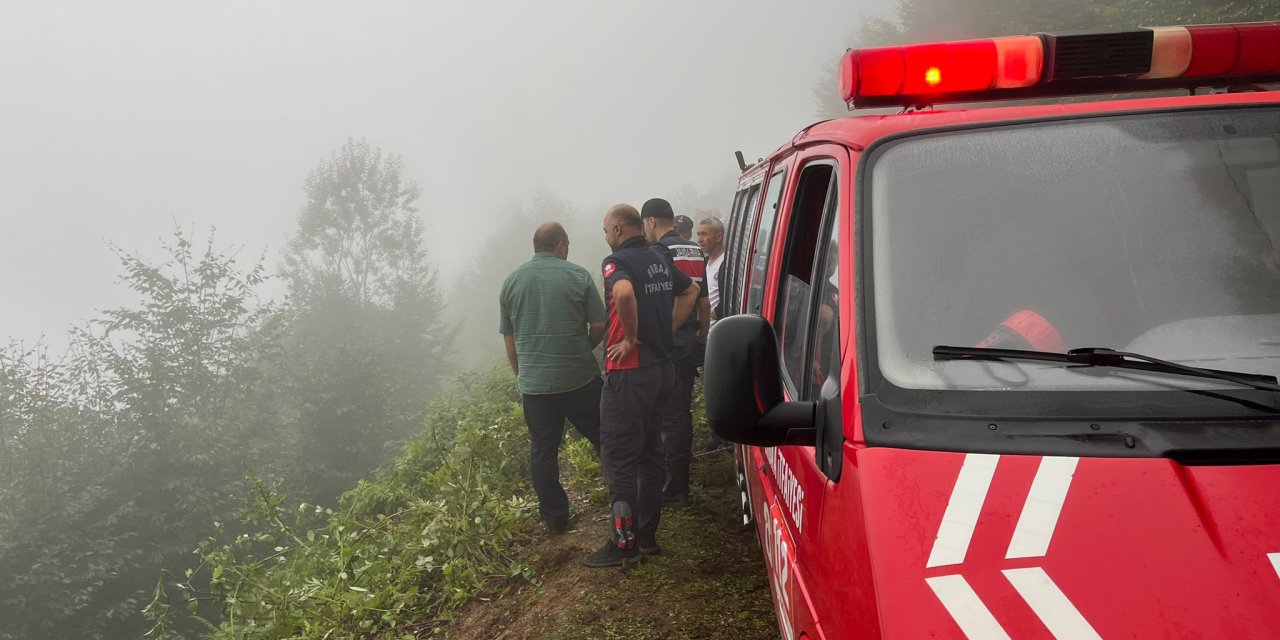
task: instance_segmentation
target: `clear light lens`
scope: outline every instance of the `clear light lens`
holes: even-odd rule
[[[1157,27],[1151,29],[1154,33],[1154,38],[1150,72],[1139,77],[1143,79],[1180,78],[1188,69],[1192,61],[1193,44],[1191,34],[1186,27]]]

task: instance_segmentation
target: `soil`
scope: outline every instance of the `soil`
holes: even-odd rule
[[[567,533],[540,539],[527,553],[537,568],[533,579],[508,583],[503,591],[474,600],[440,630],[449,639],[536,640],[565,640],[583,638],[763,640],[779,637],[763,559],[753,529],[741,525],[731,452],[695,457],[690,505],[679,510],[664,509],[658,538],[664,553],[628,569],[592,569],[582,566],[582,558],[598,548],[609,534],[605,500],[574,497],[578,515]]]

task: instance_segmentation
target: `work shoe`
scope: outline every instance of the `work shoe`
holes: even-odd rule
[[[619,549],[614,539],[610,538],[600,549],[584,558],[583,563],[586,567],[597,568],[622,567],[633,564],[637,564],[643,560],[643,556],[639,548]]]

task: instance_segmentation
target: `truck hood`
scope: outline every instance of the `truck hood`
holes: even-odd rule
[[[871,448],[858,452],[867,536],[884,638],[1280,638],[1280,465],[1185,466],[1169,459],[1083,458],[947,453]]]

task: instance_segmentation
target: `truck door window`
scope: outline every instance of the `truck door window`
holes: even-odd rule
[[[829,216],[831,228],[826,241],[826,253],[818,259],[823,268],[817,275],[821,287],[816,302],[816,315],[814,327],[814,344],[807,392],[803,395],[804,399],[817,399],[821,397],[830,397],[839,390],[840,372],[839,343],[839,302],[840,294],[838,266],[839,262],[839,211],[836,207]],[[829,381],[836,383],[823,394],[824,384]]]
[[[760,314],[769,256],[773,238],[773,233],[778,211],[778,206],[784,182],[784,171],[779,170],[771,176],[766,187],[766,194],[760,216],[760,224],[755,238],[753,255],[751,265],[747,306],[746,312]]]
[[[757,205],[759,201],[760,184],[751,187],[744,207],[741,212],[741,219],[737,231],[737,237],[732,246],[732,252],[727,259],[732,261],[732,285],[730,289],[730,306],[726,308],[726,315],[742,313],[743,285],[746,275],[746,269],[751,257],[751,241],[757,215]]]
[[[820,259],[819,241],[822,237],[822,223],[825,212],[832,209],[835,203],[834,165],[827,160],[804,167],[797,186],[786,233],[786,239],[777,305],[774,316],[784,374],[795,398],[798,391],[806,389],[807,361],[806,355],[813,312],[817,310],[813,302],[815,285],[820,289],[826,272],[825,265],[815,263]]]
[[[749,241],[753,226],[755,205],[758,201],[759,185],[755,185],[741,191],[730,220],[730,232],[726,240],[726,251],[724,271],[725,279],[721,284],[721,305],[724,316],[740,313],[741,297],[740,281],[743,265],[747,259],[747,250],[742,247]]]

